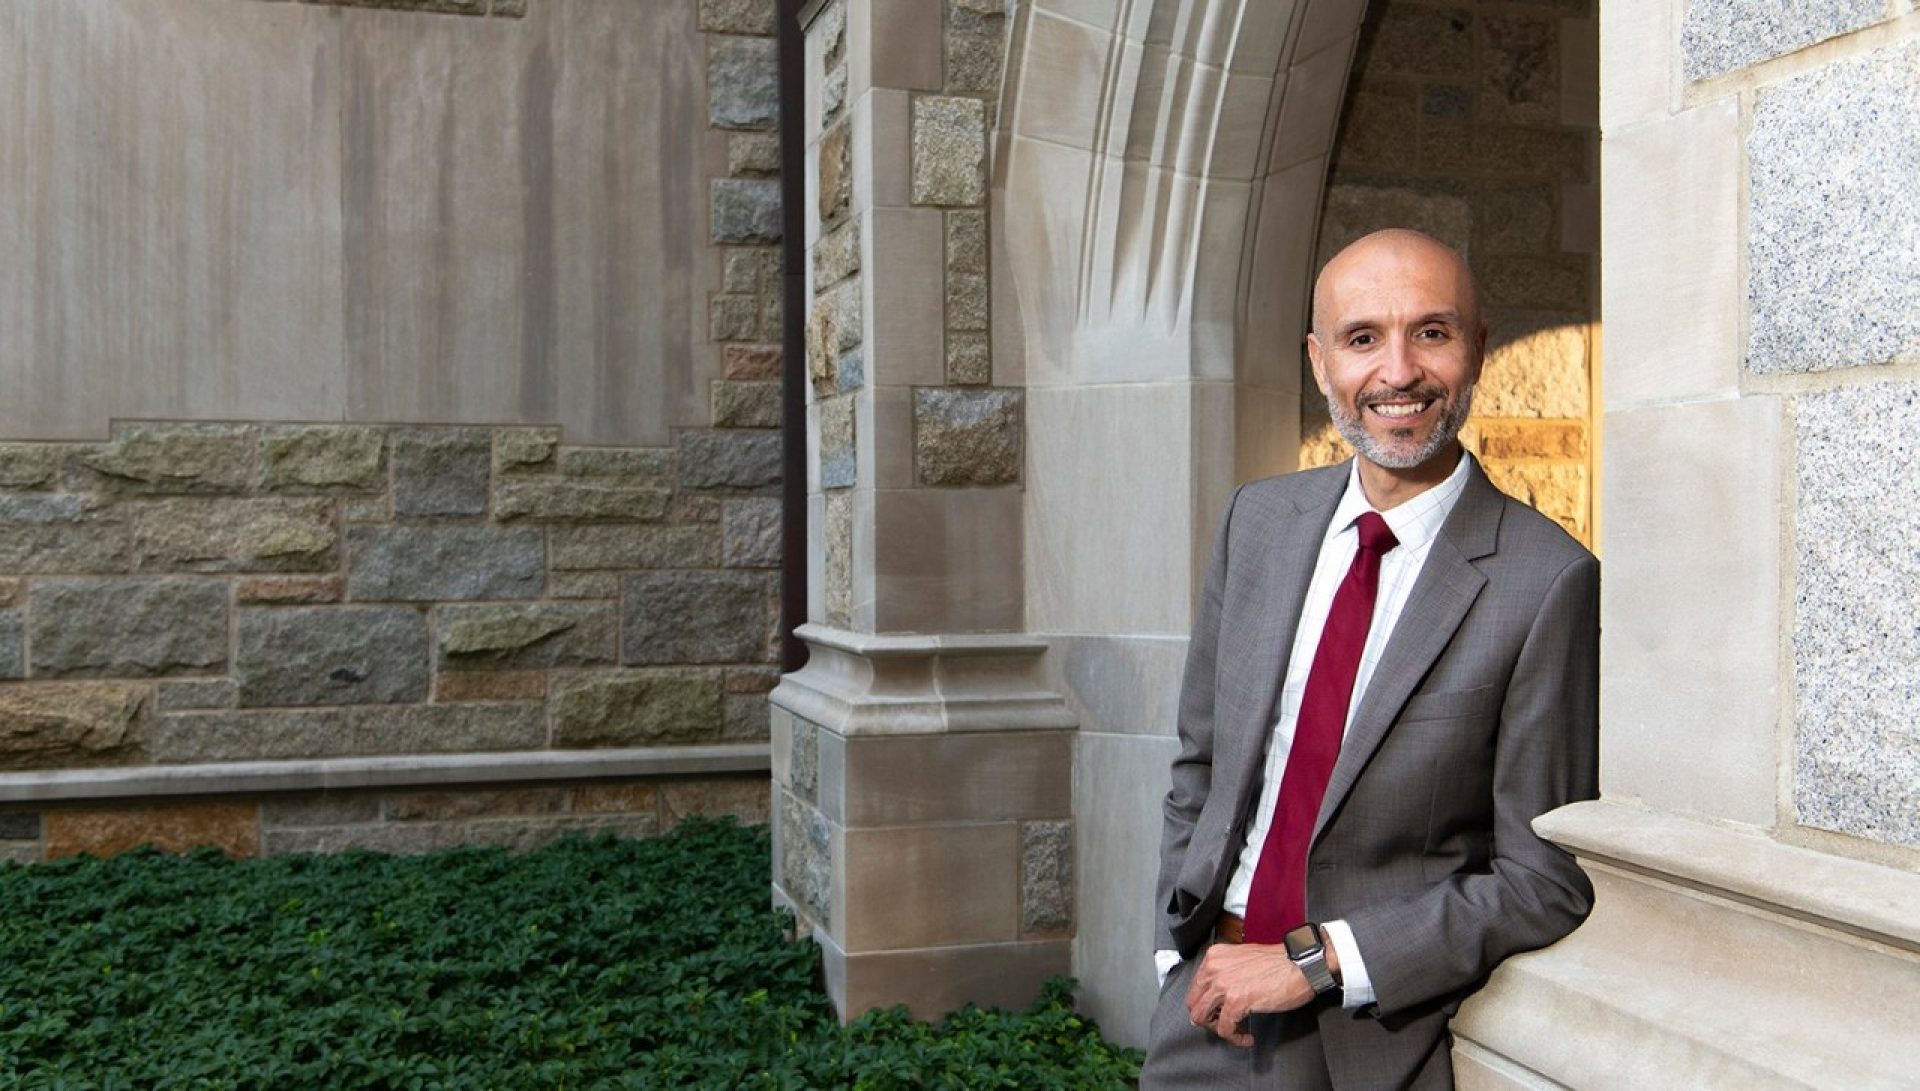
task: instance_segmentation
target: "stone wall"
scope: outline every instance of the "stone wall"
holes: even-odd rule
[[[271,41],[298,60],[255,72],[252,51],[229,72],[270,101],[290,78],[319,79],[314,118],[328,134],[309,169],[346,187],[347,222],[300,215],[238,250],[270,265],[380,279],[362,323],[349,299],[344,325],[364,350],[337,383],[340,342],[307,338],[331,296],[290,312],[258,291],[286,282],[261,266],[231,282],[190,285],[191,304],[150,315],[113,295],[153,272],[132,261],[95,302],[138,345],[167,343],[180,377],[156,383],[150,363],[42,321],[78,313],[72,272],[0,282],[0,312],[22,300],[38,318],[0,367],[0,390],[78,394],[43,412],[16,398],[0,446],[0,855],[19,859],[211,842],[235,853],[529,843],[575,828],[649,834],[693,812],[766,820],[767,693],[776,682],[780,544],[781,205],[774,0],[691,0],[643,13],[628,3],[420,0],[270,4],[221,0],[154,4],[146,49],[123,33],[124,10],[86,2],[0,15],[0,53],[47,70],[118,56],[122,76],[101,95],[161,99],[191,79],[171,59]],[[21,224],[28,251],[97,249],[73,233],[102,230],[136,252],[140,225],[120,222],[123,177],[151,170],[224,226],[279,164],[281,131],[269,125],[208,168],[227,188],[170,176],[143,143],[99,159],[41,124],[65,107],[37,92],[22,95],[23,131],[49,141],[27,172],[71,189],[101,177],[105,216],[73,222],[44,202]],[[409,81],[429,70],[450,88],[484,68],[508,89],[487,99],[444,100]],[[512,157],[484,156],[461,117],[495,118],[519,141]],[[576,204],[578,171],[553,174],[556,141],[603,187]],[[87,417],[151,399],[159,389],[169,420]],[[519,352],[523,369],[502,401],[492,353]],[[439,132],[434,172],[410,157],[419,131]],[[351,105],[336,97],[335,69],[360,77]],[[175,254],[194,276],[199,235]],[[426,340],[412,305],[430,288]],[[515,16],[514,22],[429,18],[441,14]],[[221,418],[234,405],[288,412]],[[0,143],[0,163],[27,146]]]
[[[1913,619],[1920,527],[1907,496],[1920,434],[1920,339],[1910,289],[1919,277],[1920,35],[1907,0],[1760,0],[1744,4],[1611,0],[1601,6],[1604,312],[1606,323],[1600,798],[1544,816],[1535,827],[1580,858],[1597,890],[1591,919],[1553,949],[1511,960],[1453,1022],[1457,1042],[1486,1085],[1608,1085],[1899,1086],[1909,1082],[1920,1036],[1906,1011],[1920,1001],[1920,801],[1920,643]]]
[[[559,429],[122,422],[104,444],[10,443],[0,451],[0,769],[16,771],[761,742],[768,736],[765,694],[776,682],[779,433],[751,428],[686,431],[675,448],[578,447],[561,443]],[[395,831],[344,818],[322,835],[268,834],[262,846],[388,844]],[[72,818],[49,820],[48,850],[75,843]],[[538,813],[562,810],[548,791]]]
[[[1317,265],[1362,234],[1386,226],[1411,226],[1429,232],[1467,253],[1480,279],[1492,333],[1467,439],[1498,486],[1552,516],[1582,541],[1593,543],[1592,371],[1597,293],[1597,44],[1592,3],[1426,3],[1390,0],[1371,6],[1362,31],[1337,138],[1320,225]],[[1325,465],[1348,457],[1350,450],[1334,431],[1308,369],[1302,376],[1302,466]]]

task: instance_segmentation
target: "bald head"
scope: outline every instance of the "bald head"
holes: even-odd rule
[[[1346,246],[1324,265],[1315,283],[1312,310],[1312,330],[1323,343],[1328,340],[1342,297],[1384,283],[1411,278],[1439,283],[1454,297],[1465,329],[1481,329],[1481,308],[1477,284],[1468,265],[1456,250],[1428,234],[1407,228],[1390,228],[1373,232]]]

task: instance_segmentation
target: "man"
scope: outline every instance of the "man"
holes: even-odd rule
[[[1595,793],[1598,614],[1598,562],[1555,524],[1496,490],[1459,444],[1487,339],[1472,274],[1458,255],[1432,237],[1392,229],[1364,237],[1328,262],[1315,286],[1309,359],[1336,426],[1358,453],[1352,463],[1244,484],[1230,502],[1216,543],[1189,649],[1161,850],[1157,960],[1164,976],[1141,1087],[1451,1087],[1449,1017],[1504,957],[1556,941],[1585,918],[1592,890],[1571,856],[1531,832],[1533,817]]]

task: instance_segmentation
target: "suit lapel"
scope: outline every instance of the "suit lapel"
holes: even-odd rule
[[[1271,726],[1307,592],[1325,533],[1349,481],[1345,463],[1339,473],[1320,473],[1310,487],[1275,509],[1271,525],[1258,531],[1265,540],[1265,550],[1239,609],[1252,611],[1252,637],[1231,676],[1254,680],[1245,688],[1246,702],[1231,712],[1230,729],[1219,734],[1217,758],[1229,772],[1243,805],[1257,790]]]
[[[1318,838],[1393,725],[1407,699],[1449,643],[1487,579],[1471,562],[1494,552],[1504,496],[1487,481],[1476,460],[1469,468],[1469,478],[1458,501],[1436,538],[1347,731],[1316,821],[1314,837]]]

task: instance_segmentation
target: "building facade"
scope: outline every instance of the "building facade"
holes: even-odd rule
[[[1477,445],[1504,484],[1592,541],[1603,558],[1602,798],[1542,817],[1539,830],[1580,857],[1599,891],[1592,920],[1555,948],[1511,960],[1457,1018],[1457,1068],[1471,1085],[1898,1086],[1920,1039],[1902,1013],[1920,994],[1920,747],[1915,741],[1914,525],[1901,501],[1915,439],[1916,313],[1902,290],[1920,270],[1913,147],[1919,29],[1903,4],[1611,0],[1601,5],[1365,5],[1355,0],[1035,0],[1031,3],[828,0],[806,10],[812,322],[836,333],[810,341],[814,593],[810,664],[774,691],[775,889],[816,928],[836,998],[848,1011],[903,999],[931,1012],[967,998],[1010,1002],[1069,965],[1108,1032],[1138,1042],[1152,1004],[1151,886],[1181,660],[1206,544],[1234,483],[1328,458],[1298,353],[1315,259],[1359,231],[1409,221],[1464,245],[1519,346],[1491,362]],[[979,78],[992,33],[1005,39],[998,82]],[[822,276],[855,247],[860,280]],[[855,352],[861,378],[819,386]]]

